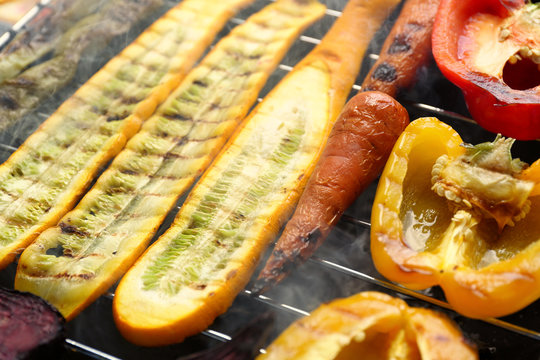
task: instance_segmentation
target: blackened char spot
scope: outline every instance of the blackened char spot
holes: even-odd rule
[[[197,85],[204,88],[208,87],[208,84],[207,84],[201,80],[198,79],[193,82],[194,85]]]
[[[406,52],[410,51],[411,47],[409,43],[409,39],[406,34],[401,33],[401,34],[396,35],[393,40],[393,41],[388,50],[388,54],[393,54]]]
[[[125,119],[128,116],[125,114],[112,114],[107,116],[107,121],[109,122],[113,121],[117,121]]]
[[[33,80],[23,77],[24,76],[19,76],[19,77],[6,81],[8,84],[23,88],[28,87],[35,86],[35,82]]]
[[[68,234],[75,234],[81,236],[87,236],[89,235],[85,232],[72,225],[68,224],[67,224],[64,222],[60,222],[59,225],[60,228],[63,233]]]
[[[121,100],[123,104],[125,104],[130,105],[135,104],[141,101],[141,100],[134,96],[131,96],[127,97],[123,97]]]
[[[11,96],[5,94],[1,94],[3,95],[0,95],[0,106],[10,110],[16,110],[19,106],[16,100],[11,97]]]
[[[130,175],[137,175],[137,172],[130,169],[122,169],[119,171],[123,174]]]
[[[53,248],[50,248],[46,250],[46,255],[53,255],[57,257],[59,257],[63,255],[64,251],[64,249],[62,245],[60,243],[59,245]]]
[[[395,68],[391,65],[385,62],[383,62],[375,69],[371,77],[375,80],[379,80],[385,82],[391,82],[396,80],[397,78],[397,73]]]
[[[301,237],[301,241],[305,243],[314,244],[321,238],[322,234],[319,228],[317,228],[312,231],[305,237]]]
[[[170,120],[186,121],[191,120],[191,117],[178,113],[166,113],[168,114],[164,114],[164,117]]]

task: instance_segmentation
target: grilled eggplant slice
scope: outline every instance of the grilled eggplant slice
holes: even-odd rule
[[[324,7],[313,0],[299,3],[295,0],[280,0],[251,17],[215,46],[214,50],[195,68],[126,146],[74,210],[64,216],[59,225],[43,233],[21,256],[15,283],[16,288],[32,292],[42,296],[56,306],[69,320],[116,282],[142,252],[170,209],[207,166],[251,107],[269,75],[293,41],[304,28],[324,14]]]
[[[13,124],[34,109],[44,100],[69,83],[75,75],[81,58],[89,54],[96,54],[102,49],[115,37],[126,33],[132,25],[140,20],[150,11],[162,3],[162,0],[110,0],[96,13],[85,17],[68,30],[58,43],[50,59],[29,68],[14,78],[5,80],[0,86],[0,130],[4,129]]]
[[[170,229],[153,244],[122,279],[117,289],[113,304],[115,320],[120,331],[129,340],[140,345],[160,345],[179,341],[202,330],[229,307],[237,293],[245,286],[264,248],[275,236],[296,202],[352,86],[364,52],[371,36],[398,0],[354,0],[349,2],[343,14],[319,45],[256,107],[201,178],[182,207]]]
[[[61,314],[52,306],[41,298],[32,294],[4,288],[0,288],[0,359],[47,359],[58,358],[58,354],[62,349],[65,332],[64,325],[65,321]]]
[[[85,190],[98,170],[120,151],[128,139],[138,131],[142,123],[182,80],[189,69],[206,48],[229,17],[241,6],[248,4],[251,0],[229,0],[216,2],[212,0],[185,0],[163,16],[94,76],[58,109],[5,163],[0,166],[0,269],[6,265],[45,229],[55,224],[75,203]]]

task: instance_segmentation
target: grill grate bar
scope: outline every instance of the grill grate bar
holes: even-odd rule
[[[96,359],[102,360],[121,360],[121,359],[101,351],[89,346],[83,344],[74,340],[68,338],[65,341],[67,348],[77,352],[79,352],[92,357]]]

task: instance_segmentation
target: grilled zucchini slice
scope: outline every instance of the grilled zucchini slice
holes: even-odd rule
[[[145,123],[140,132],[133,137],[74,210],[66,214],[57,226],[46,231],[21,255],[15,282],[15,288],[38,294],[56,306],[67,319],[71,319],[87,305],[114,284],[142,252],[168,212],[187,189],[208,165],[256,100],[258,92],[289,46],[304,28],[324,14],[324,6],[312,0],[299,3],[294,0],[281,0],[270,5],[251,17],[215,46],[213,50],[186,78],[183,82]]]
[[[179,83],[234,11],[253,0],[186,0],[168,12],[97,73],[40,126],[0,168],[0,269],[4,267],[45,229],[56,224],[65,213],[70,210],[86,189],[98,170],[120,151],[128,140],[140,129],[141,122],[147,119],[155,109]]]
[[[236,295],[246,284],[264,248],[275,236],[289,214],[315,165],[317,159],[333,124],[345,102],[360,65],[360,61],[371,37],[397,0],[354,0],[349,2],[342,16],[322,41],[253,111],[201,178],[182,207],[170,229],[155,242],[127,273],[118,286],[113,304],[115,320],[120,331],[129,340],[140,345],[161,345],[179,341],[204,329],[220,314],[228,308]]]

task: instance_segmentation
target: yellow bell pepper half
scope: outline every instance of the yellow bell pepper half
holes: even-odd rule
[[[510,157],[510,150],[513,140],[497,136],[494,142],[472,145],[464,144],[457,132],[435,118],[422,118],[411,122],[397,142],[387,163],[379,183],[372,211],[371,250],[374,263],[379,272],[388,279],[413,289],[422,289],[437,285],[442,288],[449,303],[458,312],[474,319],[508,315],[525,307],[540,297],[540,159],[527,168],[525,164]]]
[[[410,307],[402,300],[379,292],[362,292],[347,298],[338,299],[322,305],[306,317],[295,321],[266,349],[266,353],[259,356],[256,360],[339,360],[357,359],[370,360],[387,360],[392,359],[415,360],[426,359],[448,360],[452,359],[469,360],[478,359],[477,349],[462,334],[454,322],[444,315],[429,309]]]

